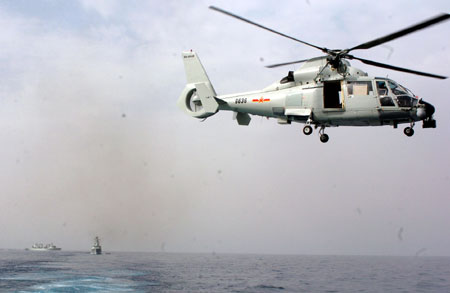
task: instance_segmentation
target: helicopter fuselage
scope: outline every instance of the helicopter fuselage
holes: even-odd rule
[[[322,142],[328,142],[328,137],[324,132],[325,127],[348,126],[373,126],[390,125],[396,128],[398,124],[405,123],[411,124],[403,131],[408,137],[414,134],[413,128],[416,121],[423,121],[423,128],[436,128],[436,122],[432,116],[435,110],[432,105],[417,98],[411,91],[388,78],[371,77],[361,70],[351,66],[347,60],[341,60],[341,66],[337,69],[328,65],[326,57],[319,57],[308,60],[296,72],[290,71],[286,77],[259,91],[248,92],[225,95],[217,95],[197,55],[193,52],[184,52],[183,57],[188,82],[178,101],[178,106],[190,116],[201,119],[214,115],[219,111],[233,111],[239,125],[249,125],[252,115],[274,118],[281,124],[290,124],[294,122],[306,123],[303,133],[307,135],[312,133],[312,126],[320,128],[319,133]]]
[[[425,104],[419,104],[416,97],[409,95],[397,96],[388,89],[386,94],[382,95],[375,89],[377,82],[396,84],[391,80],[368,77],[361,77],[353,81],[344,80],[332,82],[320,82],[316,84],[298,85],[293,84],[282,89],[268,90],[221,96],[216,97],[227,103],[219,105],[219,110],[229,110],[241,113],[277,118],[280,124],[289,124],[293,122],[306,122],[310,118],[313,124],[329,126],[369,126],[394,125],[423,120],[426,114]],[[356,84],[363,89],[356,93],[350,93],[350,88]]]
[[[389,125],[396,126],[401,123],[410,123],[422,120],[431,115],[434,110],[430,104],[421,102],[408,90],[390,79],[371,77],[361,70],[353,67],[346,61],[346,72],[340,73],[328,67],[323,69],[323,57],[305,63],[298,71],[292,72],[285,78],[260,91],[218,96],[216,97],[226,103],[219,104],[219,110],[229,110],[241,113],[276,118],[280,124],[289,124],[293,122],[311,123],[317,126],[372,126]]]

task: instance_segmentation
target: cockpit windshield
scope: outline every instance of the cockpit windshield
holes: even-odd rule
[[[388,81],[388,84],[391,91],[396,97],[397,102],[399,107],[411,107],[417,104],[417,100],[412,92],[407,89],[404,87],[392,81]]]
[[[393,98],[399,107],[405,107],[409,108],[415,106],[418,101],[414,94],[406,88],[393,81],[388,79],[378,80],[376,82],[379,97],[381,106],[385,107],[394,106]],[[389,92],[387,91],[389,87]]]
[[[388,81],[389,86],[392,92],[396,95],[408,95],[414,98],[416,98],[415,96],[410,90],[403,86],[399,84],[392,81]]]
[[[408,94],[407,90],[400,85],[391,81],[388,81],[389,88],[390,88],[393,94],[398,96],[399,95],[408,95]]]

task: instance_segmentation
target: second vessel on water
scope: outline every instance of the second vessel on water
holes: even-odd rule
[[[35,243],[30,250],[39,251],[57,251],[62,249],[58,247],[57,247],[52,243],[44,245],[45,244],[39,243]]]

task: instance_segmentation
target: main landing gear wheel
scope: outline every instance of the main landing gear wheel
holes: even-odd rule
[[[323,144],[324,143],[328,142],[329,138],[329,136],[328,135],[324,133],[325,127],[326,126],[321,126],[320,130],[319,131],[320,140]]]
[[[414,131],[412,127],[406,127],[404,130],[404,134],[409,137],[413,136],[414,135]]]
[[[324,143],[328,142],[329,138],[329,137],[328,135],[324,133],[325,134],[321,134],[320,136],[320,140],[323,144]]]
[[[306,135],[310,135],[313,131],[312,127],[308,125],[303,128],[303,133]]]

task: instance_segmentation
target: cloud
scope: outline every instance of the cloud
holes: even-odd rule
[[[80,2],[84,9],[88,10],[89,11],[94,11],[106,19],[112,16],[119,11],[119,2],[116,0],[80,0]]]

